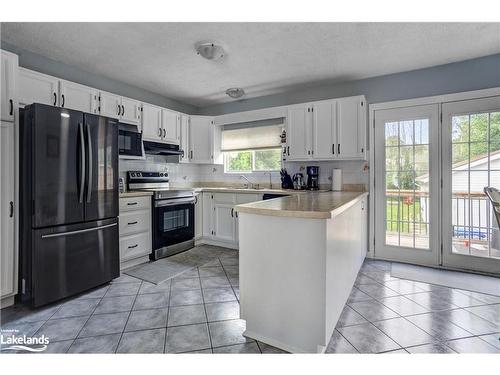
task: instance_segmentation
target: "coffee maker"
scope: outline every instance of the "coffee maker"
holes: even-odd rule
[[[319,190],[319,167],[317,166],[308,166],[306,167],[307,179],[307,190]]]

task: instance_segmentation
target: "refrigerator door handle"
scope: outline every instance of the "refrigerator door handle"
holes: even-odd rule
[[[80,146],[81,153],[80,151],[80,164],[81,168],[80,173],[80,184],[79,199],[79,203],[83,203],[84,196],[85,182],[85,168],[86,170],[85,162],[86,158],[85,151],[85,147],[84,136],[83,127],[82,123],[79,123],[78,126],[79,130]]]
[[[87,193],[87,198],[86,202],[89,203],[91,202],[92,185],[93,181],[92,182],[93,176],[93,159],[92,142],[90,128],[88,124],[85,124],[87,132],[87,144],[88,160]]]
[[[96,231],[104,229],[118,225],[116,224],[118,223],[114,223],[106,225],[103,226],[85,229],[66,232],[42,235],[41,237],[42,239],[56,237],[68,236],[69,235],[84,233],[89,232]]]

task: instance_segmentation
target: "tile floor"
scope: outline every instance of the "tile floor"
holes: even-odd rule
[[[280,349],[241,336],[246,324],[239,317],[238,254],[233,250],[228,250],[212,262],[159,285],[151,284],[124,274],[109,284],[56,304],[33,311],[18,305],[1,310],[1,330],[15,330],[28,336],[45,334],[51,341],[45,353],[283,353]],[[366,260],[362,268],[327,348],[327,353],[500,353],[500,297],[415,282],[390,277],[390,262]]]

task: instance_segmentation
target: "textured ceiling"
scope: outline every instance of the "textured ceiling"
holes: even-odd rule
[[[403,24],[393,23],[1,23],[1,39],[10,44],[93,73],[100,74],[196,106],[202,106],[231,101],[224,93],[228,87],[243,87],[247,94],[246,98],[261,96],[316,85],[330,84],[411,70],[500,53],[500,23],[407,23]],[[226,57],[218,61],[207,61],[196,55],[194,48],[195,42],[213,40],[220,42],[227,51]]]

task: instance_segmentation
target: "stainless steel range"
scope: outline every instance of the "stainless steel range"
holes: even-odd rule
[[[193,189],[186,189],[170,188],[169,181],[169,177],[167,172],[127,171],[128,190],[153,191],[152,206],[152,218],[153,228],[152,232],[153,238],[151,260],[154,260],[176,254],[194,247],[194,207],[196,200]]]

